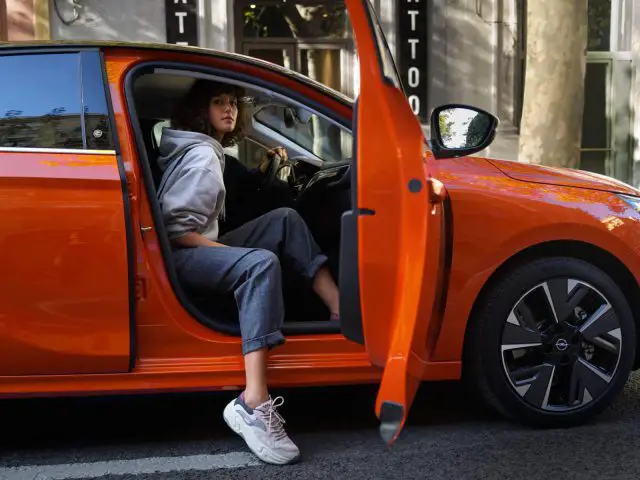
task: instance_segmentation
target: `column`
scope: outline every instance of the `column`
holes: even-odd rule
[[[632,11],[632,56],[633,80],[631,106],[632,104],[633,114],[633,150],[632,158],[633,166],[633,178],[631,183],[637,188],[640,188],[640,87],[640,6],[637,2],[633,2]]]

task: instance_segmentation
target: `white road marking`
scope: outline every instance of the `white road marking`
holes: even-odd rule
[[[127,460],[104,461],[89,463],[76,463],[52,465],[40,465],[0,468],[0,480],[62,480],[92,478],[97,478],[107,475],[132,475],[162,473],[195,470],[203,471],[258,466],[262,464],[253,454],[242,452],[231,452],[231,453],[212,455],[201,455],[174,457],[157,457]]]

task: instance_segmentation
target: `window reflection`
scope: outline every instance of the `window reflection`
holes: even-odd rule
[[[80,115],[81,109],[80,86],[80,65],[79,56],[74,54],[46,54],[38,55],[0,56],[0,146],[9,147],[74,148],[83,148],[83,143]]]
[[[294,113],[278,105],[271,105],[261,109],[254,115],[257,121],[267,126],[316,156],[326,162],[342,162],[352,157],[352,137],[350,133],[332,122],[311,113],[309,119],[299,120]]]
[[[611,16],[612,10],[611,0],[589,0],[588,5],[588,51],[610,51]]]

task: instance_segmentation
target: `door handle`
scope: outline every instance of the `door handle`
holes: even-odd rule
[[[446,197],[447,193],[445,186],[442,182],[434,178],[427,178],[428,197],[430,204],[438,204],[443,202]]]

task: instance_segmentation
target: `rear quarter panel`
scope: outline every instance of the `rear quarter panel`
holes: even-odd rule
[[[616,196],[609,192],[524,182],[507,177],[485,159],[477,158],[462,158],[441,160],[434,175],[444,183],[450,196],[452,212],[452,253],[450,279],[443,322],[432,359],[436,361],[455,361],[461,359],[466,326],[475,301],[484,285],[500,265],[516,254],[541,243],[566,240],[587,242],[611,253],[624,263],[636,279],[640,278],[640,236],[639,215]]]

